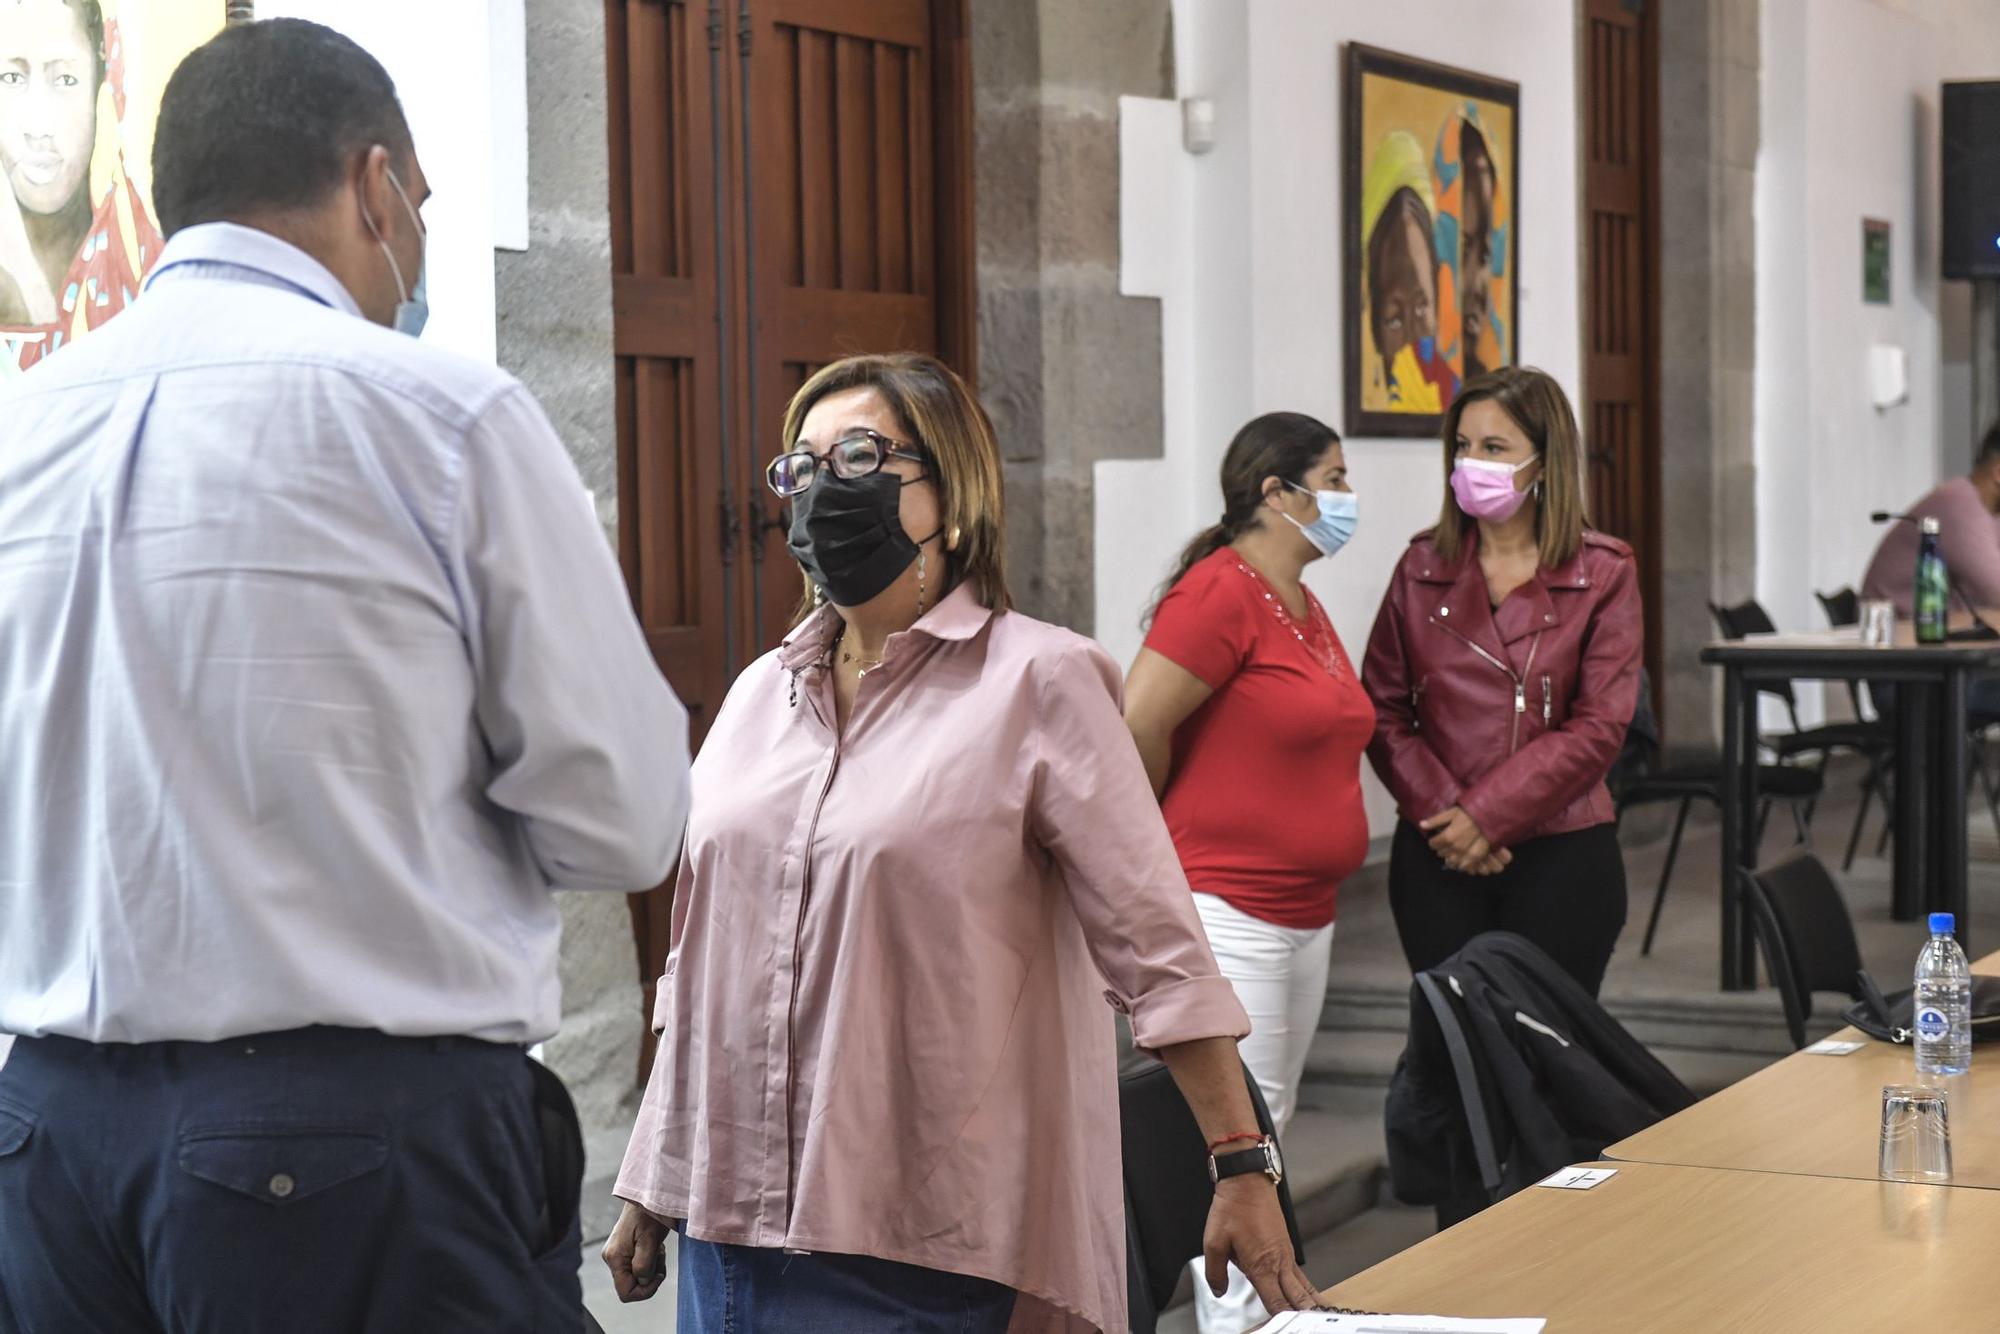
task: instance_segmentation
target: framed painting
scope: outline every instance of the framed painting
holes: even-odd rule
[[[151,202],[151,148],[160,100],[169,77],[187,53],[220,31],[233,10],[244,17],[249,6],[218,0],[8,0],[0,5],[0,169],[6,188],[0,190],[0,378],[21,372],[117,315],[131,302],[163,245]]]
[[[1518,347],[1519,165],[1519,86],[1511,83],[1354,43],[1346,47],[1341,128],[1345,430],[1356,436],[1436,437],[1444,410],[1467,379],[1515,362]]]

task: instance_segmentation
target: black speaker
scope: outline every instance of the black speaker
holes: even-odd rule
[[[2000,278],[2000,81],[1946,82],[1941,87],[1941,154],[1942,276],[1948,279]]]

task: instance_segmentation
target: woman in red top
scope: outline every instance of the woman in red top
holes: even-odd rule
[[[1234,438],[1222,463],[1223,518],[1188,544],[1129,676],[1124,711],[1164,813],[1218,963],[1250,1014],[1252,1032],[1238,1047],[1283,1134],[1323,1004],[1338,887],[1364,861],[1369,837],[1360,789],[1360,761],[1374,727],[1374,711],[1323,608],[1300,580],[1305,565],[1340,549],[1354,531],[1358,511],[1338,435],[1319,421],[1298,413],[1271,413],[1251,421]],[[1232,1268],[1229,1292],[1218,1300],[1200,1280],[1195,1285],[1202,1334],[1236,1334],[1266,1318],[1249,1284]]]

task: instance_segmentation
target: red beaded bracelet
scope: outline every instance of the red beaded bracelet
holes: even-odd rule
[[[1221,1147],[1237,1141],[1263,1141],[1264,1135],[1260,1132],[1241,1132],[1217,1139],[1208,1145],[1208,1151],[1212,1156]]]

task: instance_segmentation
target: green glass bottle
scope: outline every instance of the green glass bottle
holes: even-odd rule
[[[1940,643],[1946,640],[1949,599],[1949,583],[1945,562],[1939,549],[1940,523],[1936,517],[1925,517],[1920,524],[1921,535],[1916,567],[1914,607],[1915,637],[1920,643]]]

